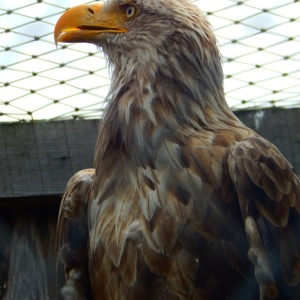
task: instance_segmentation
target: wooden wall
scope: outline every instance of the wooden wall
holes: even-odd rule
[[[52,195],[58,195],[62,193],[69,178],[76,172],[85,168],[93,167],[93,157],[99,120],[74,121],[66,121],[48,122],[0,124],[0,203],[2,198],[12,198],[29,196]],[[251,111],[242,111],[235,114],[247,125],[275,144],[300,173],[300,125],[300,109],[272,109],[274,110]]]
[[[99,121],[95,120],[91,121],[72,121],[66,121],[48,122],[0,124],[0,170],[4,170],[0,174],[0,198],[48,195],[56,195],[62,193],[68,179],[76,172],[84,168],[93,166],[93,155],[95,146],[97,130]]]
[[[11,300],[52,300],[56,298],[55,275],[55,233],[57,213],[57,206],[52,207],[48,206],[23,206],[19,207],[1,209],[0,214],[0,299]]]
[[[73,174],[81,169],[91,167],[96,139],[98,120],[90,121],[69,121],[6,124],[0,124],[0,268],[0,299],[11,300],[50,300],[55,299],[55,231],[58,206],[65,186],[68,180]],[[272,110],[237,112],[238,117],[246,124],[277,145],[282,152],[300,174],[300,109],[280,110]]]

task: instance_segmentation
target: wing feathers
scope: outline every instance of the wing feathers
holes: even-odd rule
[[[88,236],[87,213],[87,203],[90,196],[91,186],[94,179],[94,169],[88,169],[79,172],[72,177],[68,183],[61,203],[58,220],[57,231],[57,239],[56,243],[60,258],[64,265],[65,277],[65,284],[62,290],[62,293],[66,299],[91,299],[90,291],[88,267],[88,254],[87,250]]]
[[[300,193],[300,178],[294,173],[292,168],[274,145],[260,137],[251,137],[237,143],[232,148],[228,160],[229,168],[231,177],[236,187],[244,220],[249,216],[258,219],[260,214],[266,218],[271,224],[279,228],[279,243],[272,240],[274,237],[271,231],[265,231],[264,227],[260,221],[258,228],[263,235],[265,247],[269,248],[268,244],[273,244],[274,249],[271,255],[279,255],[281,260],[281,268],[284,280],[290,285],[297,285],[300,281],[300,228],[299,215]],[[262,247],[257,254],[261,255],[266,250]],[[272,266],[276,257],[272,257],[270,261]],[[279,269],[274,268],[276,278]]]
[[[248,191],[252,198],[257,200],[256,204],[261,213],[267,216],[269,220],[277,225],[285,226],[288,216],[288,207],[294,206],[299,207],[300,197],[299,178],[294,173],[289,163],[284,159],[275,146],[263,139],[258,137],[252,137],[234,145],[229,156],[228,160],[231,176],[240,193]],[[279,206],[274,202],[280,202]],[[279,223],[278,218],[282,220]],[[286,218],[282,217],[287,214]],[[280,210],[284,211],[281,214]]]

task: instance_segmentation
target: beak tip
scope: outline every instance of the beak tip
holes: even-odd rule
[[[59,36],[60,35],[57,29],[57,23],[54,29],[54,41],[57,48]]]
[[[54,40],[56,48],[58,47],[58,40],[55,36]]]

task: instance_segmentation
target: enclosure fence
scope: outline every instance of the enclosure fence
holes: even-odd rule
[[[99,118],[105,105],[105,98],[110,86],[109,71],[101,50],[90,44],[59,44],[56,48],[53,38],[54,26],[60,15],[69,7],[83,3],[83,1],[61,0],[36,0],[0,0],[0,122],[24,122],[40,120],[79,119],[92,119]],[[217,37],[223,60],[225,94],[230,107],[234,110],[257,109],[273,107],[300,107],[300,0],[246,0],[242,1],[230,0],[197,0],[193,2],[207,14]]]

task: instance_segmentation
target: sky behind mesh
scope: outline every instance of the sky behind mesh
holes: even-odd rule
[[[84,44],[60,45],[56,48],[53,39],[53,31],[56,21],[66,8],[83,3],[84,1],[66,0],[54,1],[0,0],[0,122],[67,119],[74,118],[99,118],[103,109],[110,82],[105,60],[94,45]],[[262,1],[252,0],[244,1],[222,0],[196,0],[195,3],[207,14],[217,36],[223,58],[226,99],[233,110],[266,108],[271,107],[300,107],[300,1],[274,0]]]

